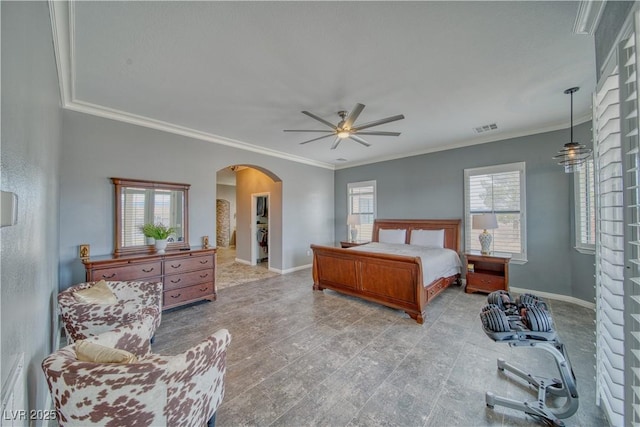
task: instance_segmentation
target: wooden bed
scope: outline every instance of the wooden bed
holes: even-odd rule
[[[313,290],[329,289],[342,293],[355,296],[393,308],[403,310],[420,325],[424,322],[426,305],[453,282],[460,284],[460,274],[439,278],[425,286],[423,282],[422,263],[418,257],[359,251],[349,249],[315,245],[310,245],[313,252]],[[378,242],[380,229],[406,229],[405,243],[409,243],[412,230],[435,230],[444,229],[444,247],[459,252],[459,238],[461,219],[440,219],[438,220],[374,220],[372,242]]]

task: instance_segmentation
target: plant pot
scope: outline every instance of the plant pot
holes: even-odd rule
[[[160,254],[164,254],[168,243],[167,239],[160,239],[162,240],[157,239],[156,238],[155,243],[156,252]]]
[[[155,238],[151,237],[146,237],[146,244],[149,245],[154,245],[155,243]]]

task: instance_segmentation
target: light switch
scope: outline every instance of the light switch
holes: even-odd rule
[[[16,193],[1,191],[0,206],[0,226],[3,227],[15,225],[17,223],[18,201]]]

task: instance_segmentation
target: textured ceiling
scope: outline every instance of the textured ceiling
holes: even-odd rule
[[[138,116],[196,131],[232,144],[248,144],[332,167],[346,166],[568,127],[570,97],[562,92],[570,86],[582,87],[574,96],[575,121],[589,117],[590,95],[596,81],[593,36],[572,34],[578,3],[553,1],[445,2],[93,2],[76,2],[72,9],[74,99],[89,106]],[[322,134],[284,133],[282,129],[323,129],[323,125],[300,113],[305,109],[337,124],[337,110],[350,110],[357,102],[367,105],[356,124],[404,113],[406,119],[370,129],[403,132],[399,137],[366,136],[371,148],[346,139],[336,150],[329,150],[333,137],[303,145],[298,143]],[[478,135],[473,128],[495,122],[499,129]]]

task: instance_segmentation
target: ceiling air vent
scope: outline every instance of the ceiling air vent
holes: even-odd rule
[[[479,134],[482,133],[490,131],[497,130],[497,124],[493,123],[491,124],[485,125],[477,127],[474,128],[474,131]]]

